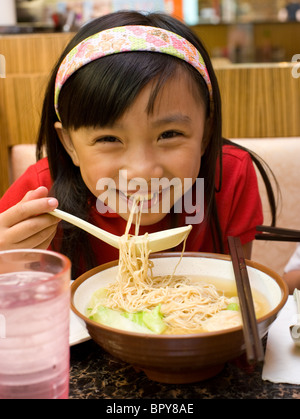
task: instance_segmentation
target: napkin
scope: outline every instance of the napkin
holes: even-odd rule
[[[268,334],[265,358],[262,374],[262,379],[277,383],[286,383],[300,385],[300,348],[295,345],[290,335],[289,326],[295,324],[297,321],[297,316],[296,303],[293,296],[289,296],[287,302],[280,312],[277,318],[270,327]]]
[[[72,346],[83,342],[90,339],[90,336],[86,328],[84,321],[80,318],[71,310],[70,311],[70,325],[69,338],[69,342],[70,346]]]

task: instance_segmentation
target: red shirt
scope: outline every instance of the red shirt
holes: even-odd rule
[[[262,207],[258,189],[257,179],[250,155],[246,152],[233,146],[223,146],[223,162],[222,185],[221,191],[216,193],[216,201],[225,251],[228,252],[227,237],[231,235],[240,237],[242,244],[252,241],[255,237],[256,231],[256,226],[263,223]],[[47,159],[45,158],[28,168],[26,172],[10,187],[0,200],[0,213],[19,202],[27,191],[35,189],[40,186],[46,186],[49,190],[52,185]],[[186,244],[186,251],[214,252],[214,248],[210,228],[206,222],[194,225]],[[116,213],[100,214],[93,204],[90,220],[99,227],[117,235],[122,235],[125,230],[126,222]],[[118,259],[118,250],[91,236],[91,242],[99,264]],[[158,224],[140,227],[140,234],[162,230],[170,228],[170,214],[166,215]]]

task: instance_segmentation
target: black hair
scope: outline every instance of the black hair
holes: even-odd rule
[[[116,26],[133,25],[145,25],[162,28],[177,33],[193,44],[201,54],[206,65],[212,85],[213,109],[211,107],[207,86],[198,71],[184,61],[170,55],[147,52],[129,52],[116,54],[93,61],[75,72],[66,82],[62,88],[58,104],[62,124],[65,129],[72,128],[105,126],[116,121],[134,101],[140,91],[151,81],[155,80],[155,87],[147,110],[151,112],[156,96],[163,85],[180,69],[184,69],[199,88],[199,93],[206,108],[206,115],[210,117],[209,122],[210,129],[201,163],[199,177],[205,178],[206,216],[210,223],[216,252],[224,252],[222,237],[215,201],[215,175],[217,163],[222,170],[222,146],[226,141],[222,137],[221,99],[217,80],[208,54],[203,44],[185,24],[165,14],[154,13],[144,14],[133,11],[123,11],[109,14],[96,19],[83,26],[66,47],[54,68],[49,82],[44,101],[38,140],[38,159],[42,154],[42,150],[46,148],[53,184],[52,193],[57,197],[61,209],[73,213],[84,219],[88,218],[92,195],[82,180],[79,168],[75,166],[60,141],[53,124],[58,120],[54,107],[54,91],[56,74],[63,59],[73,47],[86,38],[96,33]],[[78,243],[85,252],[83,256],[87,269],[94,266],[93,254],[88,244],[88,238],[85,233],[70,226],[64,229],[64,238],[58,250],[70,257],[75,273],[77,268],[76,259],[79,250],[74,243]],[[265,177],[270,196],[274,200],[270,183],[263,167],[259,167]],[[273,217],[275,217],[275,203],[271,202]],[[254,161],[259,164],[259,159],[254,156]],[[221,176],[217,191],[221,188]]]

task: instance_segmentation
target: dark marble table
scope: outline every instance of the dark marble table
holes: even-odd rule
[[[227,363],[221,373],[211,379],[197,383],[176,385],[159,383],[149,380],[143,372],[136,372],[133,367],[111,356],[91,340],[71,347],[70,394],[70,399],[92,399],[121,400],[128,399],[161,400],[172,399],[178,403],[179,400],[214,399],[300,399],[300,386],[285,384],[276,384],[261,380],[262,366],[247,368],[245,363],[241,359],[231,363]]]

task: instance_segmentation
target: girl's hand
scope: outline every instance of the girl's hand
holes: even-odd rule
[[[23,248],[47,249],[55,235],[59,219],[46,213],[55,209],[58,205],[58,201],[54,198],[48,197],[48,191],[46,187],[40,187],[35,190],[27,192],[23,199],[17,204],[4,212],[0,214],[0,250],[6,250]]]

